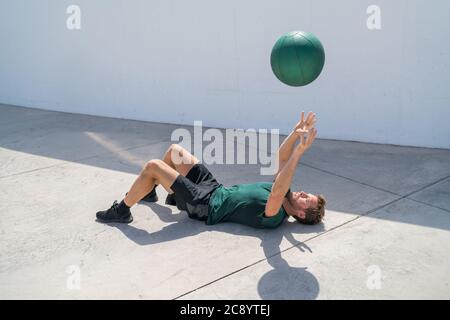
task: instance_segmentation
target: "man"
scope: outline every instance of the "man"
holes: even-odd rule
[[[258,228],[276,228],[289,216],[293,217],[299,222],[305,224],[316,224],[321,222],[324,215],[326,201],[322,195],[314,195],[303,191],[297,192],[291,192],[290,187],[295,171],[302,156],[310,147],[315,139],[317,132],[314,126],[316,119],[314,114],[310,112],[305,121],[303,111],[301,119],[281,145],[278,151],[279,168],[273,183],[269,182],[236,185],[229,187],[225,187],[217,181],[205,166],[199,163],[198,159],[179,145],[174,144],[169,147],[162,160],[154,159],[147,162],[124,199],[118,204],[116,200],[111,207],[104,211],[97,212],[96,217],[99,222],[115,222],[130,223],[133,219],[130,208],[139,201],[154,202],[158,200],[155,189],[159,183],[169,192],[165,204],[174,204],[181,210],[186,211],[191,218],[203,221],[210,225],[222,222],[235,222]]]

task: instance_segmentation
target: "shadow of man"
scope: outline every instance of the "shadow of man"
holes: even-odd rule
[[[242,225],[231,223],[226,223],[209,226],[189,218],[183,214],[172,214],[171,208],[155,203],[145,205],[152,209],[164,222],[174,222],[153,233],[125,224],[112,224],[117,228],[128,238],[137,244],[142,246],[171,241],[192,236],[209,231],[218,231],[243,236],[251,236],[260,238],[266,261],[274,268],[262,276],[258,282],[257,289],[261,299],[315,299],[319,292],[319,284],[314,275],[305,268],[292,267],[282,258],[281,253],[289,248],[281,250],[280,246],[284,237],[292,244],[291,250],[297,248],[303,253],[307,250],[313,252],[307,245],[295,239],[294,234],[298,233],[305,234],[316,234],[325,230],[322,224],[311,226],[301,225],[297,222],[287,221],[279,228],[270,230],[256,229]]]

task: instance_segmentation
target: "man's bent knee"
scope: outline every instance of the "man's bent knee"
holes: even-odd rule
[[[143,171],[147,173],[154,172],[158,170],[161,166],[161,164],[162,160],[157,159],[153,159],[149,161],[144,165],[144,169]]]
[[[181,147],[179,144],[171,144],[166,151],[166,154],[170,154],[175,151],[180,151]]]
[[[172,163],[176,166],[189,163],[190,162],[190,158],[189,154],[184,148],[177,144],[172,144],[169,148],[167,152]]]

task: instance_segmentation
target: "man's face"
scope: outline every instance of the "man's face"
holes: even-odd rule
[[[305,219],[305,210],[309,208],[316,208],[318,204],[318,197],[310,193],[307,193],[303,191],[298,191],[300,192],[293,192],[292,194],[291,203],[293,207],[299,210],[299,218]]]

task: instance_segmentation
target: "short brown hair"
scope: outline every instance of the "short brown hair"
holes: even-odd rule
[[[309,208],[305,210],[305,218],[300,218],[296,216],[293,217],[298,221],[298,222],[303,224],[312,225],[317,224],[321,222],[325,214],[325,210],[326,200],[323,195],[319,195],[317,196],[318,200],[318,203],[316,208]]]

